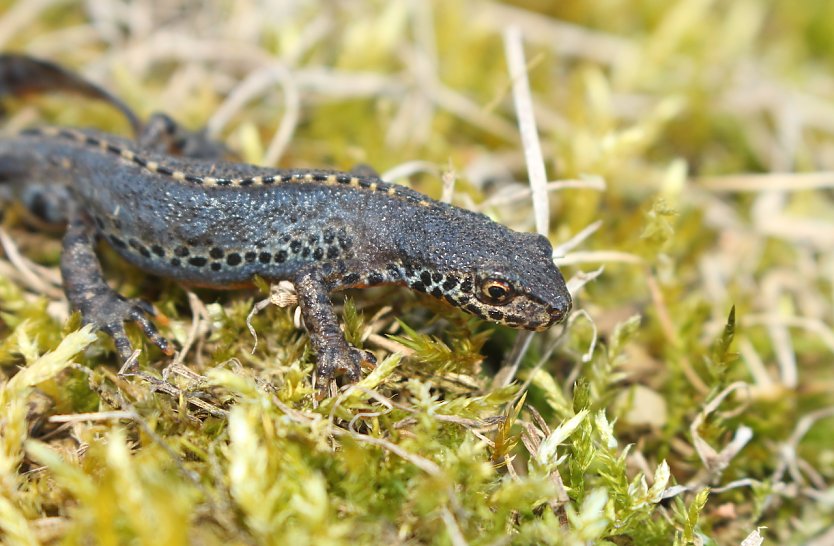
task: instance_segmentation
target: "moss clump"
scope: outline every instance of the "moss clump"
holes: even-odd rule
[[[28,229],[14,208],[4,214],[5,258],[0,259],[0,540],[5,544],[670,544],[737,544],[758,532],[771,544],[830,543],[834,408],[831,181],[834,117],[829,105],[834,41],[826,26],[832,8],[825,2],[557,2],[485,2],[131,3],[103,0],[91,4],[0,1],[0,39],[8,48],[38,54],[82,70],[144,114],[163,109],[190,127],[207,127],[249,162],[349,168],[361,162],[409,175],[403,182],[439,197],[445,180],[455,180],[453,200],[523,231],[534,226],[525,168],[501,41],[509,24],[521,29],[541,148],[550,178],[550,238],[560,249],[559,261],[577,289],[576,310],[566,324],[513,349],[517,334],[469,318],[403,290],[356,291],[342,308],[350,341],[376,352],[380,363],[358,383],[318,402],[311,386],[312,358],[291,309],[268,306],[250,318],[253,292],[194,292],[146,277],[102,248],[107,275],[125,295],[149,297],[169,320],[162,330],[184,350],[171,361],[130,332],[135,345],[145,349],[132,376],[120,376],[110,341],[85,329],[69,311],[57,285],[58,238]],[[40,121],[126,133],[127,125],[107,108],[62,95],[9,101],[5,123],[8,131]]]

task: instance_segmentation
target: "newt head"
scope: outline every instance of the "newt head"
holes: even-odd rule
[[[572,301],[561,273],[552,260],[552,246],[546,237],[537,234],[509,232],[513,244],[504,254],[488,260],[472,274],[474,300],[464,307],[465,310],[492,321],[512,327],[536,331],[543,331],[563,320],[571,309]]]
[[[542,331],[563,320],[571,309],[572,301],[562,274],[553,262],[551,245],[547,238],[538,234],[516,232],[482,217],[477,218],[472,215],[455,230],[455,240],[470,240],[470,244],[448,244],[450,237],[435,244],[428,245],[431,249],[423,271],[416,270],[408,281],[413,288],[443,299],[467,312],[487,320],[515,328],[537,331]]]

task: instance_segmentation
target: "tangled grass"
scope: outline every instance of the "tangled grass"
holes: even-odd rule
[[[278,292],[193,292],[163,280],[149,278],[101,248],[108,276],[124,295],[149,297],[168,319],[163,330],[182,350],[170,360],[130,332],[142,352],[130,373],[121,373],[111,343],[71,316],[58,284],[59,237],[27,228],[15,207],[5,207],[0,265],[0,534],[5,544],[761,544],[831,544],[834,525],[834,173],[834,4],[823,0],[582,2],[241,0],[237,1],[0,1],[0,42],[5,50],[25,51],[75,68],[123,98],[144,115],[162,109],[190,127],[206,127],[249,162],[287,166],[372,164],[388,178],[487,214],[519,230],[547,233],[575,294],[576,308],[565,326],[531,337],[481,322],[400,289],[351,292],[342,309],[348,339],[375,352],[381,364],[358,383],[318,403],[311,387],[312,357],[291,309],[268,305],[249,317],[254,304]],[[109,109],[64,95],[8,101],[4,131],[42,122],[128,131]]]

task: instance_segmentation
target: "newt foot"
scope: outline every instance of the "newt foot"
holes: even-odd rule
[[[319,389],[326,389],[332,379],[341,376],[349,383],[356,383],[361,377],[361,366],[373,366],[376,362],[375,356],[368,351],[362,350],[348,345],[347,349],[332,347],[327,347],[318,351],[316,372],[317,378],[316,384]]]
[[[157,346],[167,355],[172,355],[174,351],[172,344],[158,332],[157,328],[149,318],[156,316],[156,312],[151,304],[141,299],[127,299],[120,295],[104,294],[98,294],[97,296],[80,303],[78,307],[85,324],[92,324],[112,337],[117,350],[124,362],[131,356],[133,349],[124,329],[125,322],[135,322],[152,344]]]

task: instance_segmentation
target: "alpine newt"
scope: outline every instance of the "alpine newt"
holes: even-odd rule
[[[107,286],[95,249],[97,240],[105,240],[120,256],[148,273],[198,286],[224,288],[248,285],[256,274],[268,280],[292,280],[317,362],[318,381],[321,386],[338,373],[353,381],[359,379],[361,363],[373,361],[373,356],[350,345],[345,339],[329,298],[334,290],[387,284],[404,285],[485,319],[515,328],[541,331],[562,320],[571,308],[571,298],[559,269],[553,264],[551,244],[545,236],[513,231],[485,216],[434,200],[413,190],[365,174],[327,170],[282,170],[219,160],[223,150],[198,134],[182,131],[166,116],[157,115],[144,127],[126,106],[103,90],[56,65],[16,54],[0,56],[0,93],[14,94],[55,89],[73,91],[114,103],[137,129],[136,141],[92,130],[50,127],[30,129],[0,140],[0,179],[26,207],[46,222],[67,225],[60,266],[68,302],[89,322],[112,336],[120,356],[126,360],[133,352],[123,326],[126,321],[136,322],[152,342],[170,355],[172,347],[150,320],[154,307],[140,300],[126,299]]]

